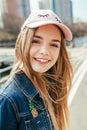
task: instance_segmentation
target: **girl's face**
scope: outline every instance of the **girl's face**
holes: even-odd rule
[[[59,29],[54,25],[50,25],[52,24],[48,25],[45,25],[40,27],[36,30],[31,44],[30,53],[30,63],[33,70],[37,72],[42,73],[48,71],[56,62],[57,61],[60,49],[61,37],[61,33]]]

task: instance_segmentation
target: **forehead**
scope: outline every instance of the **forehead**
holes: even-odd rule
[[[52,24],[47,24],[49,25],[44,25],[37,28],[35,32],[35,34],[40,34],[45,33],[47,35],[52,34],[53,35],[54,34],[58,36],[61,35],[61,31],[60,30],[56,25]]]

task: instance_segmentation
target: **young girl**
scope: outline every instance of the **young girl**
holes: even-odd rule
[[[72,71],[72,67],[67,53],[65,40],[71,41],[72,37],[72,36],[71,32],[67,26],[62,23],[62,22],[56,14],[50,10],[39,10],[30,15],[25,22],[22,27],[16,43],[15,52],[15,60],[14,65],[9,78],[5,85],[1,88],[0,93],[0,130],[67,130],[69,122],[68,105],[67,106],[68,97],[71,86]]]

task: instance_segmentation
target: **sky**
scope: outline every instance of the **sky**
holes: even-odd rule
[[[87,22],[87,0],[72,0],[73,4],[73,10],[74,20],[76,21],[80,21]]]

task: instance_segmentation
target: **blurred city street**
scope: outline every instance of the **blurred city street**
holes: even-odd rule
[[[69,99],[70,117],[71,123],[71,129],[69,130],[87,130],[87,123],[86,125],[87,117],[87,106],[86,102],[87,98],[87,48],[85,47],[80,47],[82,48],[77,49],[79,48],[75,48],[68,50],[70,51],[71,59],[74,69],[74,76],[72,86],[72,88]]]
[[[87,106],[86,102],[87,96],[87,89],[86,91],[87,87],[87,47],[80,47],[78,48],[67,48],[68,50],[69,56],[73,66],[74,74],[72,85],[72,87],[69,97],[68,105],[69,105],[70,112],[71,128],[70,130],[87,130],[87,123],[86,125],[87,117]],[[2,56],[4,58],[8,57],[8,60],[10,56],[13,56],[14,58],[14,49],[6,48],[7,49],[3,48],[0,48],[0,61]]]

